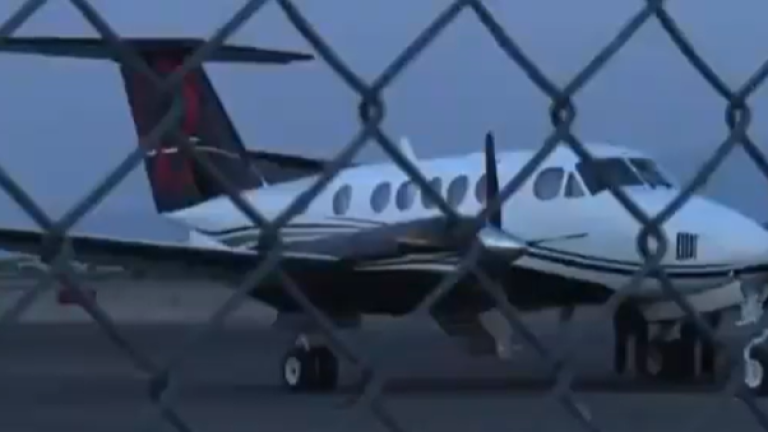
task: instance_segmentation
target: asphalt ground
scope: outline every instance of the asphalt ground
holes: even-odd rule
[[[553,383],[546,378],[546,363],[524,344],[516,348],[510,361],[471,358],[461,353],[452,341],[426,325],[392,322],[367,326],[365,330],[344,333],[357,353],[361,353],[394,380],[376,402],[406,431],[581,431],[579,423],[557,398],[546,395]],[[0,327],[0,431],[177,431],[153,404],[150,380],[95,323],[55,324],[45,323]],[[334,395],[299,395],[287,393],[279,384],[279,359],[291,342],[288,335],[256,324],[238,322],[203,337],[171,376],[166,397],[181,421],[195,431],[387,431],[369,409],[352,406],[358,374],[352,366],[343,365],[343,387]],[[742,401],[722,396],[714,386],[686,387],[628,382],[610,375],[610,327],[600,319],[578,320],[571,329],[585,333],[570,363],[579,381],[574,392],[581,411],[599,431],[687,431],[762,430]],[[134,347],[158,363],[163,363],[205,328],[198,324],[120,325],[120,331]],[[540,322],[532,328],[548,345],[558,340],[555,322]]]

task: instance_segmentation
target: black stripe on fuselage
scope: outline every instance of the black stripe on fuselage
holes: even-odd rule
[[[365,225],[368,222],[362,221],[354,221],[358,223],[334,223],[330,222],[326,223],[318,222],[309,223],[297,222],[290,222],[283,227],[281,229],[343,229],[359,229],[374,228],[387,225],[369,223]],[[196,231],[209,236],[214,237],[250,232],[254,232],[258,233],[263,228],[254,224],[250,224],[231,228],[219,230],[196,229]]]
[[[308,241],[326,236],[352,234],[359,231],[359,229],[342,228],[328,229],[318,229],[305,231],[305,228],[298,228],[294,230],[295,226],[285,230],[281,230],[280,235],[281,240],[285,243]],[[236,248],[255,248],[261,239],[262,231],[243,231],[245,232],[227,234],[216,238],[216,240],[229,247]]]
[[[551,264],[556,264],[579,270],[631,276],[641,270],[645,263],[601,257],[546,247],[536,246],[529,249],[526,255]],[[662,266],[666,275],[673,278],[717,278],[726,276],[737,269],[732,266],[724,264],[701,264],[689,263],[687,264],[666,264]],[[259,232],[251,232],[236,236],[217,239],[230,247],[247,246],[256,248],[249,243],[259,242]],[[352,232],[340,232],[326,231],[326,226],[322,226],[317,233],[310,232],[286,233],[286,240],[290,241],[292,237],[313,236],[319,236],[344,235]],[[379,257],[375,260],[367,260],[365,265],[375,265],[379,260],[395,259],[403,256],[397,255],[395,256]],[[406,261],[412,264],[415,257]],[[306,226],[297,226],[294,227],[302,229]],[[306,227],[308,230],[316,227]],[[339,229],[338,225],[333,227]],[[343,227],[349,229],[352,227]]]
[[[583,270],[602,271],[619,274],[631,274],[637,272],[644,264],[636,261],[621,260],[585,254],[538,245],[529,249],[529,255],[535,256],[539,259],[580,268]],[[393,225],[384,222],[362,218],[337,217],[328,218],[345,222],[335,222],[289,223],[285,228],[290,230],[297,229],[307,230],[318,229],[318,234],[327,235],[333,235],[335,230],[339,230],[338,234],[348,234],[343,229],[354,230],[363,230],[371,228]],[[699,277],[710,275],[719,275],[734,270],[733,266],[722,264],[707,264],[687,263],[685,264],[665,264],[663,267],[667,274],[675,274],[679,272],[687,274],[694,274]],[[250,232],[254,234],[253,240],[257,240],[260,228],[253,225],[246,225],[223,230],[197,230],[202,233],[223,240],[218,237],[239,233]],[[291,231],[291,235],[310,235],[315,233],[309,232],[295,233]]]
[[[549,251],[545,253],[533,250],[527,252],[528,257],[536,259],[546,264],[554,264],[563,266],[576,270],[598,272],[631,277],[642,270],[643,265],[638,263],[628,266],[622,266],[607,264],[599,260],[588,261],[583,255],[578,259],[566,256],[558,256]],[[668,266],[663,266],[664,271],[667,276],[674,279],[702,279],[727,277],[733,271],[732,267],[725,266],[697,267],[685,268],[685,266],[677,266],[673,269]],[[449,265],[455,263],[459,257],[452,259],[448,257],[433,257],[429,256],[421,257],[416,255],[397,260],[390,258],[382,258],[372,261],[366,261],[364,267],[407,265],[411,266],[415,264],[440,264]],[[523,267],[520,265],[510,264],[510,268]],[[649,278],[656,278],[650,274]]]
[[[642,263],[635,263],[566,252],[552,249],[531,250],[526,254],[532,257],[551,264],[557,264],[580,270],[599,272],[631,276],[641,271],[646,266]],[[728,275],[735,269],[731,266],[718,264],[693,264],[689,265],[666,265],[660,266],[669,278],[720,278]]]

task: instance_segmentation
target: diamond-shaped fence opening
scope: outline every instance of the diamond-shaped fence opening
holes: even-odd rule
[[[636,245],[646,264],[602,308],[606,317],[614,314],[621,301],[638,289],[643,279],[651,277],[659,281],[666,296],[680,307],[707,341],[719,343],[711,327],[675,287],[659,263],[669,247],[663,224],[688,201],[735,147],[742,146],[758,167],[768,176],[768,163],[747,132],[752,114],[747,100],[768,75],[768,61],[739,90],[731,90],[696,51],[666,11],[662,0],[649,0],[583,69],[562,87],[552,82],[524,52],[480,0],[457,0],[449,3],[421,33],[369,84],[354,72],[292,0],[274,0],[297,31],[339,78],[360,96],[358,111],[361,129],[331,161],[314,183],[277,217],[267,218],[249,203],[221,169],[207,156],[195,150],[192,138],[180,127],[187,108],[181,102],[182,83],[187,74],[220,48],[245,23],[271,2],[267,0],[248,0],[234,15],[166,77],[158,76],[87,0],[70,1],[104,40],[121,66],[145,77],[159,92],[176,95],[161,121],[139,139],[142,144],[59,220],[50,219],[12,178],[0,166],[0,185],[45,233],[37,254],[50,268],[48,277],[0,318],[0,323],[12,322],[22,314],[50,278],[71,288],[78,302],[111,341],[148,377],[148,395],[168,424],[178,430],[197,430],[174,409],[173,391],[174,373],[204,338],[219,328],[231,312],[268,279],[278,284],[323,333],[333,352],[360,367],[363,377],[356,402],[371,411],[388,429],[403,430],[394,415],[385,410],[381,397],[388,378],[342,336],[332,319],[312,301],[293,273],[300,269],[285,262],[290,249],[281,242],[280,230],[304,210],[369,141],[375,142],[436,206],[450,223],[464,220],[439,192],[434,190],[418,166],[399,150],[382,126],[386,114],[384,92],[462,13],[473,13],[503,51],[551,101],[550,114],[553,131],[530,160],[467,225],[459,224],[462,236],[482,231],[491,215],[530,178],[550,154],[560,146],[569,147],[583,162],[592,163],[594,158],[572,130],[577,114],[576,96],[648,21],[657,19],[676,47],[727,103],[726,121],[731,133],[666,209],[655,215],[647,215],[611,178],[601,178],[614,197],[641,226]],[[242,256],[251,268],[226,303],[213,313],[202,331],[164,363],[152,361],[126,339],[110,317],[82,288],[68,261],[74,258],[67,232],[103,199],[164,140],[172,140],[178,151],[193,159],[253,225],[261,228],[257,253]],[[514,330],[549,364],[556,382],[550,393],[583,428],[598,430],[571,388],[573,373],[568,366],[573,349],[581,335],[572,335],[559,347],[545,346],[524,323],[494,272],[494,266],[485,266],[487,251],[477,241],[461,250],[461,259],[415,310],[414,315],[425,314],[469,274],[477,280],[477,290],[490,297]],[[29,0],[0,26],[0,45],[48,2]],[[741,392],[741,374],[732,372],[726,395],[739,395],[764,428],[768,421],[750,394]],[[652,240],[659,246],[652,252],[650,246]]]

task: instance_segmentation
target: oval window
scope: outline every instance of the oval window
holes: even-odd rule
[[[336,191],[333,200],[333,210],[336,215],[342,215],[346,213],[349,209],[352,195],[352,189],[350,185],[345,185]]]
[[[482,174],[476,183],[475,188],[475,198],[479,203],[484,204],[486,200],[487,186],[487,179],[486,174]]]
[[[389,203],[390,199],[391,191],[391,185],[388,181],[377,185],[374,189],[371,196],[371,206],[375,213],[379,213],[383,211]]]
[[[437,192],[437,194],[442,195],[442,181],[439,177],[435,177],[429,181],[429,184],[433,190]],[[436,205],[431,198],[422,191],[421,195],[422,199],[422,204],[426,209],[431,209],[436,207]]]
[[[399,210],[403,211],[411,208],[414,202],[417,191],[417,187],[413,181],[408,181],[400,185],[396,194],[396,204]]]
[[[565,174],[564,170],[560,168],[551,167],[553,168],[546,168],[539,172],[534,184],[534,195],[541,200],[550,200],[557,197],[560,193]]]
[[[465,199],[469,186],[469,179],[465,174],[455,178],[449,183],[447,190],[447,203],[454,209],[459,207]]]

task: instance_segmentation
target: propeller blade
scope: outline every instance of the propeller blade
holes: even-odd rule
[[[486,205],[496,200],[499,194],[499,183],[497,171],[497,165],[495,147],[495,140],[492,132],[487,132],[485,139],[485,163],[486,185]],[[488,215],[488,221],[492,227],[501,229],[502,221],[501,207],[499,210],[492,212]]]
[[[574,234],[570,234],[552,237],[539,239],[527,242],[527,246],[537,246],[542,244],[561,241],[574,239],[586,237],[589,234],[585,233],[576,233]]]

